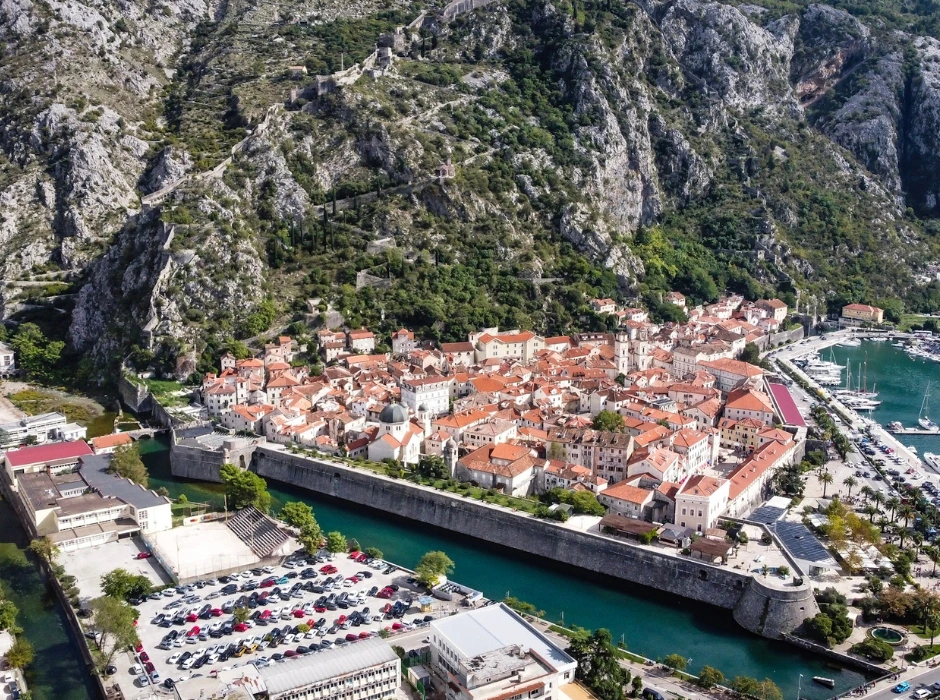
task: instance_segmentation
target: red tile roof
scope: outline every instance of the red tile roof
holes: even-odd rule
[[[21,449],[8,451],[5,456],[11,466],[15,467],[81,457],[93,454],[91,448],[83,441],[73,441],[26,447]]]

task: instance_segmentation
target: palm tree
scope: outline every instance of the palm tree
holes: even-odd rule
[[[851,499],[852,489],[859,483],[854,477],[850,475],[843,480],[843,485],[847,486],[848,490],[848,498]]]
[[[940,626],[940,610],[930,609],[925,618],[925,632],[930,632],[930,646],[933,646],[935,636]]]
[[[898,512],[898,516],[904,520],[904,528],[907,529],[908,525],[909,519],[915,515],[914,509],[909,505],[906,504],[899,507]]]
[[[935,546],[930,546],[924,549],[927,556],[933,563],[933,569],[931,575],[935,577],[937,565],[940,560],[940,549]]]
[[[823,485],[823,496],[824,500],[826,497],[828,485],[833,484],[834,478],[831,473],[827,471],[823,471],[818,477],[818,479]]]
[[[885,503],[885,497],[883,492],[879,491],[874,491],[871,497],[872,502],[878,507]]]
[[[894,496],[886,500],[885,504],[890,510],[890,517],[893,522],[895,519],[895,511],[899,508],[901,504],[900,499]]]
[[[878,507],[870,503],[864,507],[864,512],[870,516],[870,523],[874,524],[873,523],[873,519],[875,515],[879,513]]]
[[[868,485],[866,484],[861,487],[860,491],[861,495],[865,497],[866,501],[870,499],[874,495],[875,491]]]

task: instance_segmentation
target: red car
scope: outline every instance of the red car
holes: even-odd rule
[[[394,622],[396,623],[393,623],[392,628],[394,630],[398,630],[402,628],[402,624],[398,622]]]
[[[390,598],[393,592],[390,588],[386,587],[379,591],[376,595],[376,597],[386,599]]]
[[[358,557],[357,556],[357,561],[361,563],[367,561],[369,557],[364,553],[360,553]]]
[[[284,657],[287,658],[293,658],[291,657],[297,656],[297,652],[292,649],[288,650],[284,652]]]
[[[260,614],[260,619],[268,619],[271,615],[271,611],[269,610],[265,610]]]
[[[146,559],[152,557],[152,553],[144,551],[145,552],[138,552],[135,558],[138,560],[141,560]]]
[[[364,631],[359,633],[358,638],[361,639],[366,639],[370,637],[370,633]]]
[[[346,635],[345,639],[350,642],[357,641],[359,637],[356,634],[350,633]]]
[[[337,624],[341,624],[346,621],[347,617],[343,614],[337,618]]]
[[[349,580],[354,583],[358,583],[361,580],[358,576],[354,575],[346,578]]]
[[[155,670],[155,666],[152,662],[148,662],[145,664],[145,668],[148,674],[152,674]]]
[[[188,622],[195,622],[199,619],[197,615],[194,613],[190,613],[186,618],[187,623]]]
[[[315,606],[314,610],[318,613],[323,613],[327,611],[326,607],[322,605],[318,605],[320,606]]]
[[[198,635],[200,631],[200,627],[199,626],[195,626],[190,630],[188,631],[186,636],[189,637],[197,636]]]
[[[243,632],[250,628],[244,623],[239,623],[235,625],[234,624],[233,630],[236,632]]]
[[[141,652],[143,650],[143,646],[142,643],[138,642],[135,647],[135,651],[137,652]]]
[[[143,651],[139,652],[140,661],[146,662],[150,661],[149,655],[145,652]]]
[[[293,617],[298,618],[302,618],[306,615],[302,609],[297,609],[293,611],[292,612]]]
[[[271,578],[263,580],[260,584],[259,584],[261,588],[271,587],[275,585],[276,579],[272,578]]]
[[[350,553],[348,558],[352,560],[357,560],[359,555],[360,555],[360,552],[356,551],[352,551],[354,552]]]
[[[224,614],[223,610],[222,610],[218,608],[215,608],[210,611],[210,615],[213,617],[218,617]]]

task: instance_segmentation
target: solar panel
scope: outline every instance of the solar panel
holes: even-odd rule
[[[779,508],[765,505],[754,510],[747,518],[747,520],[767,524],[772,524],[782,517],[786,511],[784,508]]]
[[[794,558],[806,561],[817,562],[824,562],[832,559],[830,554],[806,526],[801,523],[782,521],[778,521],[771,526],[775,533],[780,539],[783,545],[791,554]]]

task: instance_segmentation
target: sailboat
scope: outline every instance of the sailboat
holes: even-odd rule
[[[928,383],[920,411],[918,422],[921,427],[925,430],[931,430],[935,431],[940,429],[937,424],[930,420],[929,416],[927,415],[929,403],[929,394],[930,384]]]

